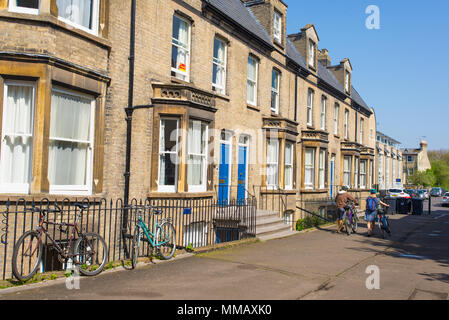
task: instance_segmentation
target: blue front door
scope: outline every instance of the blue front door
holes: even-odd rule
[[[220,164],[219,167],[219,179],[218,196],[218,200],[219,204],[227,204],[229,199],[229,191],[230,185],[229,181],[230,165],[230,145],[226,144],[221,144]]]
[[[238,188],[237,201],[240,203],[244,202],[246,198],[246,191],[247,159],[247,147],[245,146],[240,146],[239,149],[238,175]]]

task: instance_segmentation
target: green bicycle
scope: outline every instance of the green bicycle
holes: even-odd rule
[[[153,248],[156,248],[159,254],[163,259],[168,260],[172,258],[176,249],[176,232],[169,218],[163,218],[159,224],[158,218],[154,220],[154,227],[155,233],[152,233],[142,218],[142,211],[146,208],[150,209],[156,216],[162,214],[162,210],[158,210],[152,206],[133,206],[132,208],[137,210],[138,214],[131,245],[131,265],[134,270],[137,263],[140,245],[142,241],[148,242]]]

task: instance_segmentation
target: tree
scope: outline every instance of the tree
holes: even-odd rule
[[[431,168],[430,170],[424,171],[416,172],[408,177],[408,181],[412,184],[416,186],[430,187],[434,186],[437,180]]]

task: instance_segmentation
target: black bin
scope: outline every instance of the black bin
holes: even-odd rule
[[[397,204],[396,202],[397,208],[397,213],[402,214],[407,214],[411,212],[412,203],[410,198],[397,198]]]
[[[415,215],[422,215],[423,213],[424,204],[424,200],[419,198],[413,198],[412,201],[412,214]]]
[[[389,214],[393,214],[397,213],[397,198],[391,197],[387,197],[382,201],[389,205],[389,207],[385,209],[387,210],[386,213]]]

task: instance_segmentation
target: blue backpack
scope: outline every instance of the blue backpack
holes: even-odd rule
[[[371,211],[375,211],[377,208],[377,203],[375,198],[369,197],[367,200],[366,206],[367,210]]]

